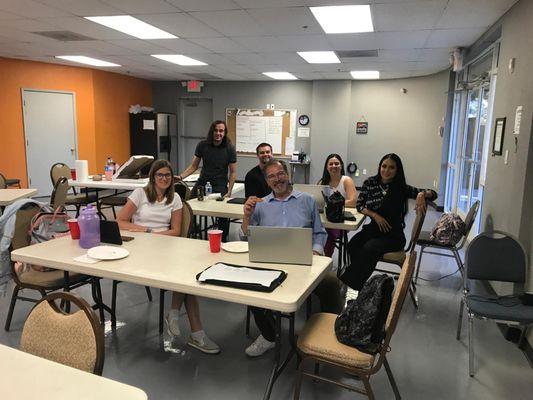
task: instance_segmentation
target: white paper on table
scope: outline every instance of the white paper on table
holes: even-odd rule
[[[155,120],[143,120],[143,130],[155,130]]]
[[[87,254],[83,254],[85,255],[79,256],[74,258],[74,262],[75,261],[83,263],[92,264],[99,262],[100,260],[89,257]]]
[[[287,137],[285,140],[285,155],[293,156],[292,155],[292,154],[294,151],[295,146],[294,137]]]
[[[283,271],[257,270],[244,267],[235,267],[227,265],[223,263],[217,263],[201,273],[198,279],[201,283],[207,280],[216,280],[229,282],[253,284],[260,284],[261,286],[270,287],[273,281],[279,278]]]
[[[310,128],[306,127],[299,127],[298,130],[298,137],[309,137],[310,135]]]

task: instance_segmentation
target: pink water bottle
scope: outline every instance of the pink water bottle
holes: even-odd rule
[[[89,205],[83,209],[78,217],[78,222],[80,230],[80,238],[79,243],[80,247],[87,249],[98,246],[100,243],[100,220],[96,212],[96,208],[91,205]]]

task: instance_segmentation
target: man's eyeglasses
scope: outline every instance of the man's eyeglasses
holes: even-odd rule
[[[156,173],[155,176],[158,179],[170,179],[172,176],[172,174],[170,173]]]
[[[287,176],[287,173],[284,171],[279,171],[278,173],[274,174],[270,174],[265,177],[269,180],[273,180],[277,178],[279,179],[283,178]]]

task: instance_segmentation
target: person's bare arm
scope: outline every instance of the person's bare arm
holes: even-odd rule
[[[237,177],[237,163],[230,163],[229,166],[229,175],[228,190],[225,196],[226,197],[231,197],[233,187]]]
[[[187,177],[192,174],[198,169],[201,158],[200,158],[195,155],[192,160],[191,164],[180,174],[176,177],[181,180]]]
[[[354,182],[351,178],[349,178],[344,180],[344,188],[346,193],[345,206],[348,207],[355,207],[357,198],[357,193]]]
[[[129,199],[128,199],[125,205],[119,212],[117,217],[117,221],[120,229],[132,231],[144,232],[148,229],[143,226],[135,224],[131,222],[132,217],[137,210],[137,206]]]

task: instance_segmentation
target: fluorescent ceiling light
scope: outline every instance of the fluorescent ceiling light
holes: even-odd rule
[[[349,33],[372,32],[374,31],[369,5],[349,5],[345,6],[336,6],[310,7],[311,11],[325,32],[326,33]]]
[[[313,64],[339,63],[341,63],[334,51],[309,51],[307,52],[297,52],[297,54],[303,58],[307,62]]]
[[[352,74],[353,79],[379,79],[380,75],[380,71],[351,71],[351,76]]]
[[[86,19],[135,37],[141,39],[164,39],[177,38],[177,36],[171,34],[131,16],[127,15],[120,15],[116,16],[107,16],[85,17]]]
[[[57,56],[54,58],[62,59],[79,63],[86,64],[94,66],[107,67],[120,67],[121,65],[89,57],[83,56],[70,56],[66,55],[64,56]]]
[[[296,80],[299,79],[295,76],[288,72],[263,72],[263,74],[273,79],[284,80]]]
[[[153,57],[164,60],[165,61],[184,66],[202,66],[209,65],[203,62],[183,55],[174,55],[170,54],[168,55],[150,55]]]

